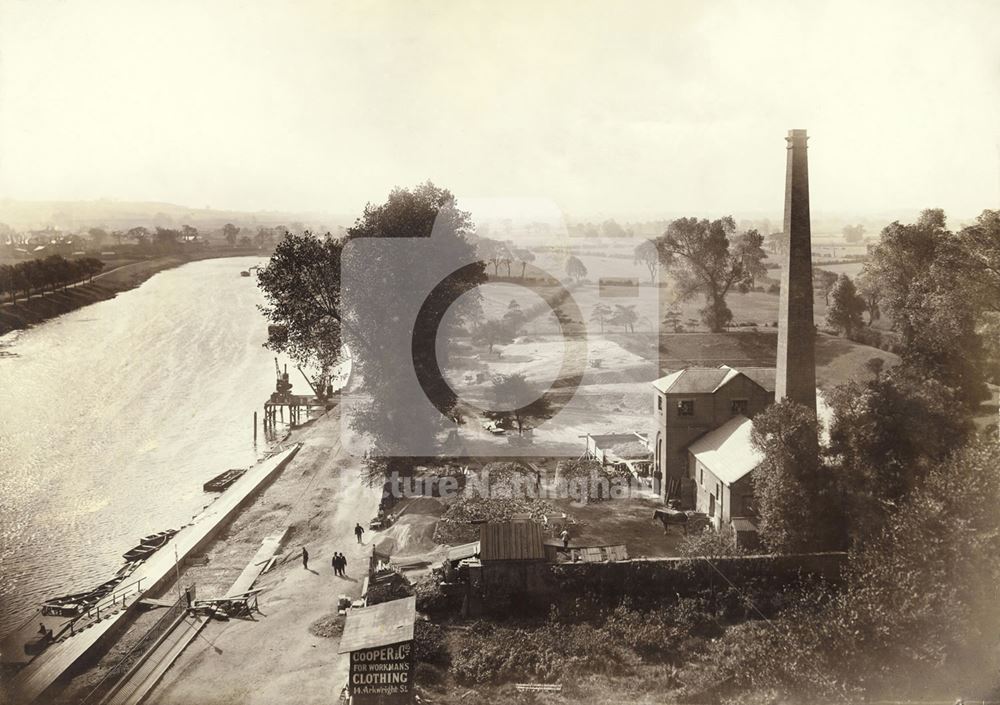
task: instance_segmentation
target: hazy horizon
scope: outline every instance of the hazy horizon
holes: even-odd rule
[[[0,28],[0,198],[53,201],[154,201],[215,210],[309,212],[354,217],[368,201],[380,202],[392,188],[430,180],[453,191],[463,204],[481,198],[547,198],[573,220],[652,220],[672,215],[781,217],[787,129],[809,129],[812,212],[854,219],[943,207],[956,223],[1000,202],[1000,5],[977,0],[938,6],[901,2],[633,3],[612,7],[604,3],[508,3],[296,2],[248,6],[241,2],[3,1]]]

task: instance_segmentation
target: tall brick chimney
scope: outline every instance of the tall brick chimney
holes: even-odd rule
[[[811,255],[811,237],[806,130],[789,130],[788,135],[784,221],[784,232],[788,241],[782,264],[779,310],[776,382],[776,401],[787,398],[816,410],[815,341]]]

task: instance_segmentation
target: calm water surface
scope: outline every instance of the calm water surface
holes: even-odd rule
[[[139,288],[0,339],[0,413],[0,636],[28,618],[45,598],[92,587],[110,577],[123,563],[121,556],[141,536],[185,523],[211,498],[200,490],[203,482],[228,468],[250,465],[265,449],[262,437],[253,445],[252,416],[274,388],[273,355],[263,348],[267,325],[255,306],[263,301],[254,278],[239,277],[239,271],[262,261],[254,257],[200,261],[157,274]],[[296,393],[304,393],[305,381],[293,378]]]

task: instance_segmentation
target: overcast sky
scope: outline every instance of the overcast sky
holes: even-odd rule
[[[1000,2],[847,2],[468,2],[387,2],[163,0],[0,0],[0,197],[27,199],[87,199],[158,200],[198,207],[356,212],[366,201],[381,201],[391,187],[430,179],[464,197],[548,197],[572,215],[633,217],[663,214],[781,213],[786,130],[808,128],[813,211],[854,215],[940,205],[957,217],[1000,206]]]

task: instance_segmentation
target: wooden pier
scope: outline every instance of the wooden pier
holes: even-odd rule
[[[137,591],[112,605],[108,597],[93,620],[47,648],[29,662],[9,682],[7,695],[11,702],[26,705],[35,701],[76,664],[117,635],[138,607],[141,599],[176,577],[176,563],[199,551],[265,486],[292,460],[300,447],[296,445],[275,453],[252,468],[194,518],[190,524],[177,533],[165,547],[145,560],[130,577],[130,582],[137,584]]]
[[[280,421],[284,422],[286,407],[288,410],[288,423],[293,428],[299,426],[310,418],[310,410],[315,409],[327,410],[333,406],[333,401],[321,400],[314,396],[286,394],[288,395],[272,395],[272,399],[265,402],[263,423],[265,431],[273,431]]]

